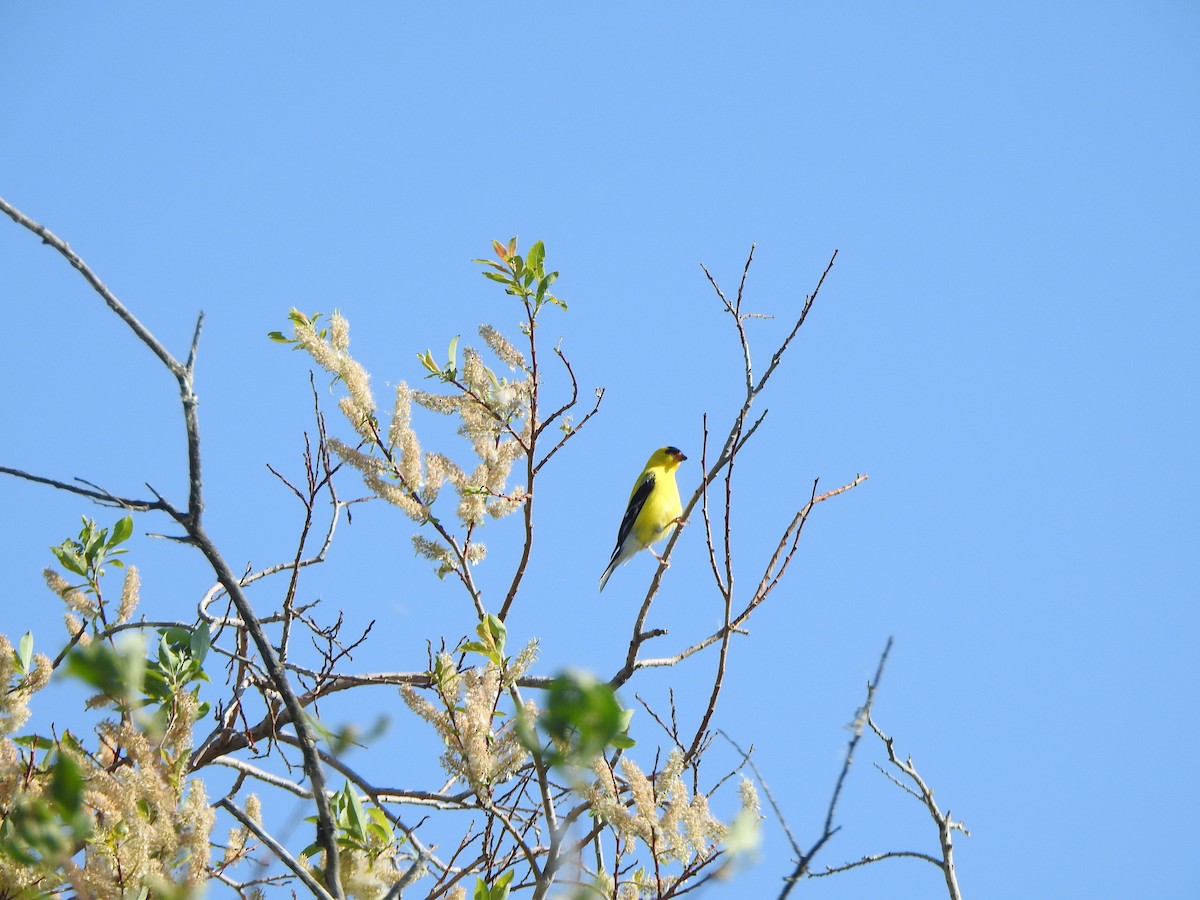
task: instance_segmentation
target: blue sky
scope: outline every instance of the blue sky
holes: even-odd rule
[[[546,314],[544,339],[561,341],[584,387],[605,386],[604,409],[547,477],[543,538],[513,632],[542,638],[544,672],[567,663],[614,671],[650,558],[635,560],[595,595],[629,485],[651,448],[671,442],[689,453],[680,486],[696,484],[702,413],[727,423],[737,395],[738,346],[699,265],[733,289],[752,241],[758,244],[746,304],[778,318],[750,323],[761,368],[836,247],[839,259],[766,404],[771,413],[744,457],[736,538],[748,584],[766,545],[819,477],[826,488],[870,472],[868,483],[819,509],[808,525],[796,569],[736,645],[717,724],[748,745],[803,844],[815,839],[856,706],[887,636],[897,639],[875,711],[973,837],[958,841],[959,878],[968,897],[1182,895],[1196,835],[1190,676],[1197,633],[1197,244],[1200,203],[1200,12],[1190,3],[1138,4],[855,4],[457,5],[255,8],[5,4],[0,195],[65,238],[168,346],[183,354],[199,309],[207,315],[198,368],[210,528],[234,565],[264,565],[289,555],[296,512],[264,467],[295,465],[311,410],[304,360],[264,340],[291,308],[342,310],[377,389],[421,376],[414,354],[486,322],[515,331],[516,311],[470,264],[496,238],[543,239],[570,311]],[[175,386],[71,269],[18,226],[0,224],[0,295],[10,339],[0,362],[5,464],[137,494],[144,482],[180,497],[184,468]],[[425,640],[467,632],[469,609],[411,556],[408,520],[379,506],[361,508],[310,588],[356,623],[379,620],[357,663],[365,670],[422,668]],[[9,479],[0,483],[4,632],[57,635],[60,624],[39,573],[87,506]],[[825,865],[888,849],[936,849],[928,816],[871,768],[869,748],[854,769]],[[142,520],[131,553],[143,563],[144,609],[187,618],[208,580],[197,558],[142,535],[168,526]],[[684,531],[657,613],[680,642],[718,620],[698,527]],[[800,888],[809,897],[937,897],[941,876],[927,864],[893,861]],[[773,896],[791,863],[780,830],[769,822],[759,865],[710,897]],[[336,714],[364,720],[387,708],[394,738],[419,730],[392,693]],[[489,530],[497,578],[515,525],[511,519]],[[701,659],[678,678],[702,684],[714,663]],[[658,740],[643,712],[644,744]]]

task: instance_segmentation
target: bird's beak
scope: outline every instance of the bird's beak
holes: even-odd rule
[[[678,458],[679,462],[686,461],[688,457],[681,452],[678,453]]]

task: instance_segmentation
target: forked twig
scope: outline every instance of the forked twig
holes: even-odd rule
[[[202,526],[203,500],[197,397],[194,388],[194,370],[204,313],[198,316],[186,363],[179,362],[103,283],[88,265],[59,237],[0,198],[0,209],[17,223],[38,236],[77,269],[111,309],[172,374],[178,383],[185,422],[189,476],[187,509],[179,509],[156,492],[157,501],[151,508],[163,510],[185,530],[187,542],[197,547],[206,558],[235,605],[262,658],[273,685],[291,714],[299,737],[307,775],[312,786],[318,821],[317,838],[326,854],[325,881],[334,898],[341,898],[336,831],[315,741],[282,664],[242,590],[240,582]]]
[[[837,805],[865,727],[870,720],[870,714],[878,685],[881,680],[894,640],[889,637],[878,663],[873,679],[868,682],[866,700],[856,713],[853,725],[853,734],[849,742],[827,809],[822,833],[806,852],[792,839],[792,846],[796,856],[796,864],[792,873],[785,878],[784,886],[780,894],[780,900],[787,897],[793,888],[809,871],[814,858],[841,827],[834,824]]]

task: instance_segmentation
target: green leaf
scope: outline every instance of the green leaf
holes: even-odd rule
[[[306,710],[302,710],[303,716],[305,722],[316,732],[317,736],[328,743],[334,738],[333,733],[315,716]]]
[[[387,830],[390,834],[394,833],[390,821],[382,810],[374,806],[367,808],[367,813],[373,823]]]
[[[29,671],[32,654],[33,644],[33,636],[31,631],[27,631],[22,637],[19,642],[17,650],[17,657],[21,665],[21,671],[25,673]]]
[[[68,655],[65,669],[66,673],[97,689],[121,709],[131,708],[143,688],[146,672],[145,642],[137,635],[130,634],[115,648],[107,643],[98,641],[83,647],[78,645]]]
[[[85,564],[79,557],[75,551],[64,544],[63,546],[50,548],[61,565],[69,571],[82,577],[87,577],[87,572]]]
[[[762,833],[758,816],[748,810],[742,809],[735,817],[730,825],[725,838],[725,849],[728,854],[737,855],[753,853],[758,849],[762,839]]]
[[[564,757],[550,760],[556,763],[585,764],[603,752],[609,746],[615,746],[617,739],[630,740],[622,731],[628,724],[628,718],[620,706],[611,687],[598,681],[590,674],[574,671],[567,671],[554,678],[548,691],[546,708],[539,717],[538,722],[544,732],[555,741],[568,743],[571,749]]]
[[[503,652],[507,634],[507,629],[503,622],[495,615],[489,613],[485,619],[481,621],[477,627],[477,633],[498,650]]]
[[[450,688],[459,676],[454,672],[453,668],[445,665],[440,655],[434,659],[433,667],[430,673],[433,682],[444,695],[450,692]]]
[[[189,643],[191,638],[191,630],[184,627],[176,626],[169,626],[160,630],[160,635],[172,644],[176,645],[180,645]]]
[[[366,811],[369,818],[367,829],[368,836],[374,836],[378,844],[389,846],[394,842],[395,833],[391,823],[383,811],[372,805]]]
[[[96,560],[98,553],[105,545],[107,534],[107,529],[100,529],[97,531],[89,534],[88,538],[85,542],[84,557],[89,562]],[[80,538],[83,539],[82,533]]]
[[[172,693],[171,686],[158,665],[153,663],[148,665],[144,677],[142,692],[151,700],[161,702],[169,699]]]
[[[490,888],[482,878],[478,878],[472,896],[474,900],[507,900],[510,893],[510,885],[516,870],[509,870],[496,879]]]
[[[65,818],[69,818],[82,808],[83,778],[79,766],[71,757],[59,754],[55,761],[51,773],[50,794]]]
[[[288,319],[295,324],[304,325],[313,325],[321,317],[321,313],[314,313],[311,317],[307,316],[296,308],[292,308],[288,314]]]
[[[77,753],[83,754],[87,752],[78,738],[69,730],[65,730],[62,736],[61,741],[63,745]]]
[[[453,369],[457,369],[457,347],[460,336],[456,335],[449,343],[448,352],[448,368]]]
[[[56,745],[52,739],[33,734],[12,738],[12,742],[18,745],[26,747],[32,750],[49,750],[54,749]]]
[[[203,622],[190,634],[189,645],[190,653],[197,665],[202,664],[211,646],[211,637],[210,628],[208,622]]]
[[[344,789],[347,799],[347,816],[349,824],[348,830],[353,837],[360,841],[365,841],[367,833],[366,831],[367,821],[364,809],[356,791],[352,789],[348,780]]]
[[[11,830],[4,834],[4,840],[0,842],[0,851],[25,865],[34,865],[39,862],[48,863],[53,867],[61,859],[69,855],[70,851],[68,840],[61,827],[60,818],[46,799],[38,797],[26,797],[17,801],[6,816],[6,824]]]
[[[545,254],[545,250],[544,243],[539,240],[532,245],[527,252],[526,261],[527,267],[532,270],[539,278],[542,271]]]
[[[158,651],[158,660],[162,668],[168,672],[175,672],[179,670],[181,660],[178,654],[174,650],[172,645],[168,640],[165,634],[160,641]]]
[[[418,353],[417,355],[418,359],[429,372],[434,375],[441,375],[441,369],[433,359],[431,351],[427,350],[424,354]]]
[[[116,522],[114,526],[112,535],[107,542],[107,546],[111,548],[125,541],[131,536],[133,529],[132,517],[127,515]]]
[[[493,884],[491,890],[491,896],[492,900],[507,900],[510,892],[510,886],[516,871],[511,869],[499,877]]]
[[[500,619],[493,614],[488,614],[485,619],[481,620],[475,629],[481,641],[472,641],[463,643],[460,649],[466,652],[477,652],[484,656],[498,666],[503,666],[504,662],[503,655],[507,632],[505,625]]]
[[[504,265],[493,260],[479,259],[473,259],[472,262],[484,265],[502,272],[507,271],[506,267]]]

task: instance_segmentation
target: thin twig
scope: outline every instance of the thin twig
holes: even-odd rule
[[[214,804],[228,812],[270,849],[272,853],[290,869],[319,900],[333,900],[333,896],[309,874],[306,868],[266,831],[228,798],[223,798]]]
[[[910,757],[902,761],[897,757],[894,747],[894,739],[885,734],[874,721],[868,710],[867,721],[871,729],[885,745],[890,763],[917,786],[915,791],[900,783],[906,791],[921,801],[938,827],[939,841],[942,856],[940,860],[924,854],[902,854],[917,856],[933,863],[943,872],[950,900],[961,900],[961,892],[958,885],[953,852],[953,832],[958,831],[969,837],[970,833],[964,823],[953,820],[949,809],[943,814],[934,798],[934,792],[920,775]],[[889,858],[892,854],[881,854],[878,858]]]
[[[275,787],[280,788],[302,798],[311,799],[312,793],[310,789],[300,784],[272,773],[232,756],[222,755],[210,761],[215,764],[232,768],[243,774]]]
[[[814,290],[806,298],[800,314],[796,321],[792,330],[772,356],[771,360],[755,389],[756,393],[762,389],[780,362],[790,343],[804,323],[818,294],[834,264],[839,251],[835,249]]]
[[[178,384],[185,423],[189,477],[188,508],[180,510],[155,492],[158,502],[154,508],[163,510],[185,529],[188,541],[201,551],[230,596],[261,656],[274,686],[292,715],[301,740],[306,772],[312,786],[318,821],[317,838],[326,855],[325,879],[335,898],[341,898],[336,832],[314,739],[282,665],[242,590],[238,579],[202,527],[203,500],[197,398],[193,385],[194,367],[203,314],[198,317],[186,365],[176,360],[157,339],[116,297],[81,258],[60,238],[0,198],[0,209],[57,251],[78,270],[114,313],[126,323],[138,338],[174,376]]]
[[[29,473],[22,470],[0,465],[0,473],[82,496],[92,500],[98,504],[136,511],[165,510],[165,504],[160,500],[150,501],[119,497],[106,491],[82,488],[72,484]]]
[[[727,740],[742,757],[745,764],[749,766],[757,781],[762,788],[770,805],[782,827],[787,838],[797,857],[801,854],[800,848],[767,782],[758,769],[752,757],[753,745],[750,751],[745,751],[727,734],[722,730],[718,729],[718,733]]]
[[[825,877],[843,872],[882,860],[898,858],[916,858],[933,864],[940,867],[941,861],[926,853],[915,851],[890,851],[882,853],[869,855],[852,862],[832,867],[827,867],[822,871],[808,873],[811,878]]]
[[[887,660],[894,642],[893,638],[889,637],[879,660],[873,679],[868,682],[866,700],[856,714],[853,726],[853,734],[848,744],[841,769],[837,778],[827,809],[822,833],[806,852],[800,852],[794,841],[793,846],[797,853],[796,865],[792,873],[785,878],[784,886],[780,894],[780,900],[787,897],[801,878],[808,874],[814,858],[840,828],[833,825],[837,806],[857,748],[869,719],[876,691],[881,680]]]

